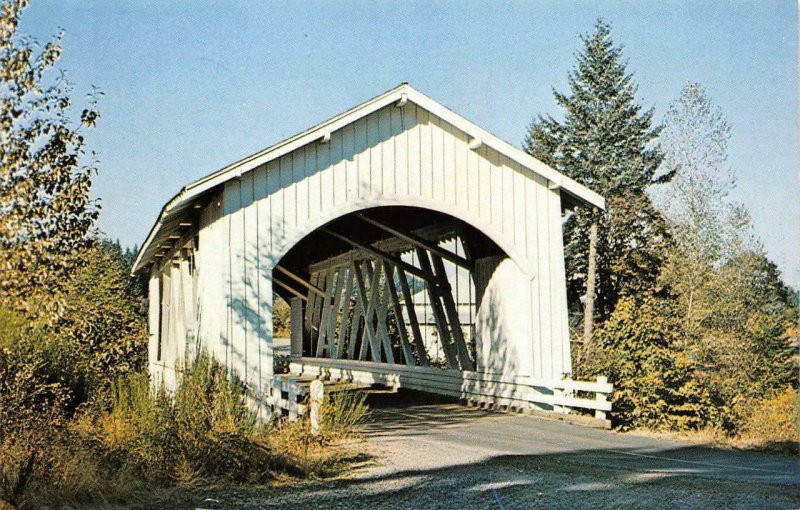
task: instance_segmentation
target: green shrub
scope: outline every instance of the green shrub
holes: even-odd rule
[[[710,422],[715,412],[706,390],[699,385],[694,376],[695,364],[682,348],[684,343],[679,322],[669,300],[651,296],[638,300],[628,297],[622,299],[609,319],[597,334],[591,351],[587,355],[587,375],[606,375],[615,387],[611,398],[613,407],[612,419],[617,427],[624,429],[641,427],[659,430],[682,430],[702,428]]]
[[[83,264],[65,284],[62,300],[62,310],[57,321],[48,328],[48,335],[67,345],[75,357],[77,367],[84,381],[80,389],[83,397],[98,396],[110,389],[112,382],[122,376],[143,370],[146,358],[146,318],[143,307],[143,299],[136,281],[129,274],[128,262],[119,246],[106,240],[99,239],[81,253]]]
[[[0,308],[0,500],[15,505],[25,505],[36,486],[41,486],[58,473],[58,465],[54,461],[54,454],[58,448],[69,418],[77,405],[72,387],[75,379],[72,360],[67,350],[44,335],[40,327],[31,326],[18,314]]]
[[[743,427],[740,439],[746,443],[765,448],[797,453],[800,442],[800,404],[797,390],[788,386],[784,391],[776,393],[773,397],[752,403],[751,410]]]
[[[273,294],[273,333],[276,338],[289,337],[291,333],[291,310],[289,304],[277,294]]]
[[[293,422],[279,421],[269,434],[269,441],[285,472],[308,477],[323,477],[337,474],[343,465],[361,458],[361,453],[338,444],[335,448],[330,445],[359,435],[363,426],[369,418],[369,412],[365,402],[366,397],[362,392],[348,391],[339,391],[328,395],[320,407],[320,431],[316,434],[312,434],[309,415],[306,415]]]

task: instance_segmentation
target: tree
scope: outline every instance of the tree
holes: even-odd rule
[[[690,347],[692,355],[699,363],[698,377],[701,383],[708,388],[717,406],[723,411],[724,425],[731,430],[736,430],[744,424],[755,402],[770,398],[790,386],[797,388],[798,357],[796,344],[793,344],[792,332],[796,324],[797,308],[795,297],[782,281],[776,266],[761,251],[745,251],[725,263],[723,267],[714,270],[698,296],[699,307],[709,312],[698,324],[686,329],[692,332],[693,341]]]
[[[715,270],[742,251],[754,248],[755,242],[751,233],[749,216],[742,206],[731,201],[730,194],[735,187],[736,178],[728,163],[727,147],[730,136],[730,128],[720,108],[714,105],[700,84],[687,82],[681,92],[680,98],[670,105],[659,141],[664,155],[663,167],[675,175],[674,179],[655,194],[655,202],[670,221],[676,249],[671,252],[665,274],[667,281],[679,294],[688,328],[696,326],[711,311],[699,305],[703,288],[713,277]]]
[[[554,92],[557,104],[565,110],[564,121],[558,121],[550,116],[540,116],[531,123],[524,145],[528,153],[608,198],[606,214],[596,210],[578,209],[570,215],[565,225],[565,251],[568,280],[568,296],[571,310],[579,309],[582,296],[586,302],[584,342],[589,339],[594,319],[606,320],[620,296],[628,290],[628,279],[614,278],[613,268],[627,266],[632,270],[633,288],[654,284],[660,258],[650,239],[661,245],[667,238],[663,225],[645,192],[651,184],[668,181],[672,174],[656,175],[662,158],[660,151],[652,143],[660,131],[652,125],[653,109],[644,111],[635,99],[637,89],[622,57],[622,48],[613,44],[609,25],[599,19],[592,34],[581,38],[583,47],[569,76],[570,95]],[[591,266],[596,266],[596,281],[589,281],[588,273]],[[633,255],[640,267],[630,266],[626,261]],[[590,260],[588,253],[596,253],[597,261]],[[598,235],[590,235],[594,225]],[[593,289],[596,284],[596,304]]]
[[[87,235],[95,223],[99,207],[90,198],[91,175],[95,170],[93,161],[86,162],[82,127],[91,128],[98,118],[96,92],[76,123],[71,116],[72,90],[63,73],[50,77],[61,55],[61,33],[40,48],[35,41],[16,33],[21,14],[28,0],[5,0],[0,8],[0,305],[21,309],[33,315],[52,315],[58,303],[57,297],[64,281],[80,263],[80,252],[89,242]]]
[[[776,266],[769,260],[752,232],[748,212],[729,197],[736,184],[734,171],[728,164],[727,146],[730,138],[730,128],[720,108],[715,105],[698,83],[686,83],[678,100],[670,105],[660,139],[665,170],[674,174],[674,179],[655,194],[655,201],[667,218],[674,242],[668,250],[662,276],[662,283],[670,289],[682,319],[681,326],[690,340],[686,350],[698,362],[697,379],[708,390],[715,404],[721,410],[722,424],[733,431],[741,427],[755,402],[797,385],[797,365],[796,348],[789,342],[797,310],[794,296],[782,281]]]
[[[123,375],[141,371],[146,365],[146,316],[142,303],[144,298],[136,280],[130,276],[130,265],[118,243],[100,239],[82,253],[84,264],[76,270],[64,286],[61,313],[50,333],[68,342],[70,351],[74,354],[79,371],[86,380],[80,389],[100,391],[108,390],[114,380]]]

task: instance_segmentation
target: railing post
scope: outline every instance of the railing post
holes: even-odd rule
[[[316,379],[310,383],[310,393],[309,397],[310,409],[310,426],[312,435],[318,435],[320,431],[319,415],[320,411],[320,406],[323,400],[324,394],[324,389],[322,381],[318,379]]]
[[[297,401],[298,393],[297,391],[298,387],[296,383],[293,379],[289,379],[285,381],[286,386],[287,398],[286,405],[288,412],[288,417],[289,421],[293,421],[298,418],[297,407]]]
[[[598,391],[595,398],[598,403],[607,403],[607,398],[606,393]],[[606,420],[606,412],[597,408],[595,411],[595,419]],[[607,378],[604,376],[598,376],[596,380],[598,384],[602,384],[603,385],[607,384]]]

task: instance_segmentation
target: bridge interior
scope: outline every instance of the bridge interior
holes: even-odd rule
[[[272,273],[274,290],[292,305],[292,355],[298,357],[341,359],[462,370],[476,370],[475,321],[483,292],[493,269],[506,255],[491,239],[470,225],[449,215],[421,208],[392,206],[370,209],[343,216],[316,230],[296,244],[282,259]]]

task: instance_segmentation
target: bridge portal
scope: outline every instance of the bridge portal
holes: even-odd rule
[[[562,211],[572,207],[605,207],[602,197],[483,130],[405,84],[321,124],[184,187],[164,208],[137,256],[133,271],[149,273],[149,365],[152,376],[174,387],[181,370],[201,349],[209,352],[243,379],[255,402],[263,401],[270,391],[273,374],[272,325],[273,291],[292,303],[291,371],[326,378],[372,381],[452,395],[471,400],[557,411],[568,403],[570,355],[562,233]]]

